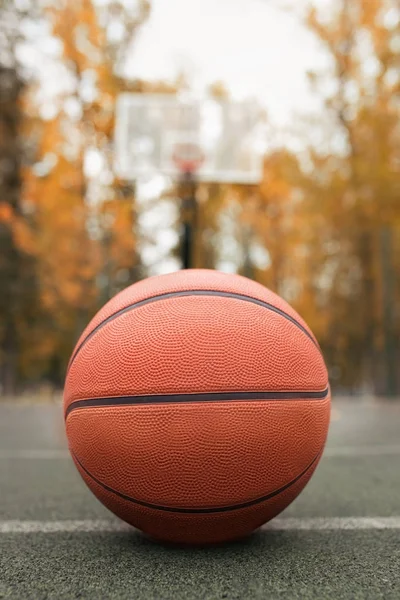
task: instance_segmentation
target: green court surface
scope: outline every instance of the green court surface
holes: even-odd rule
[[[60,405],[50,404],[0,404],[0,598],[25,599],[114,598],[142,600],[289,598],[399,600],[400,594],[400,403],[356,400],[336,400],[333,405],[332,422],[326,452],[311,482],[297,500],[277,519],[244,541],[208,549],[185,549],[155,544],[138,532],[123,525],[102,507],[83,484],[66,450]]]

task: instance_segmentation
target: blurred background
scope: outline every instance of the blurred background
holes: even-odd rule
[[[293,305],[309,324],[322,345],[334,394],[400,397],[400,39],[400,9],[398,0],[39,0],[0,0],[0,396],[52,396],[61,390],[68,360],[78,335],[101,306],[122,288],[148,276],[181,269],[183,210],[175,180],[156,173],[145,181],[121,179],[115,169],[115,125],[117,101],[121,93],[186,95],[253,102],[263,114],[262,173],[260,184],[200,181],[197,187],[197,216],[192,239],[192,266],[241,273],[271,288]]]

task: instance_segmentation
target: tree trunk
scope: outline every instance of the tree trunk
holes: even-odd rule
[[[0,287],[1,291],[0,306],[0,358],[1,388],[5,394],[12,395],[16,394],[17,376],[17,322],[21,297],[25,287],[22,281],[24,274],[23,257],[16,245],[13,229],[13,220],[21,216],[21,151],[19,134],[20,118],[20,97],[23,87],[17,68],[0,66],[0,130],[2,134],[0,140],[0,201],[6,207],[4,219],[0,219]]]

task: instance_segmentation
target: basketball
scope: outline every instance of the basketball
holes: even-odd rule
[[[327,435],[330,413],[330,392],[325,364],[315,337],[301,317],[282,299],[261,285],[240,276],[205,270],[188,270],[144,280],[125,289],[103,307],[83,332],[69,362],[64,393],[64,413],[70,452],[77,468],[85,482],[99,500],[118,517],[156,539],[178,543],[197,544],[217,543],[243,537],[279,514],[297,497],[311,477],[321,457]]]

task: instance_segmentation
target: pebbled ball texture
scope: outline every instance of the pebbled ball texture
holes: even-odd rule
[[[215,543],[244,536],[282,511],[303,489],[317,465],[323,450],[329,424],[330,400],[327,372],[317,342],[305,323],[285,301],[262,286],[242,277],[205,270],[191,270],[148,279],[133,285],[116,296],[95,316],[78,341],[70,362],[65,385],[64,406],[70,451],[81,476],[101,502],[122,519],[156,538],[181,543]]]

